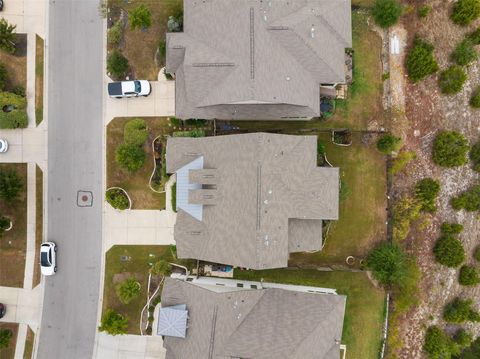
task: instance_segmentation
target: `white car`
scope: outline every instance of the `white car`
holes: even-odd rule
[[[150,83],[146,80],[132,80],[134,81],[129,81],[113,82],[108,84],[107,89],[108,94],[110,97],[117,98],[131,97],[148,96],[151,91],[151,87]]]
[[[45,242],[41,244],[40,257],[41,272],[43,275],[48,276],[55,274],[56,270],[57,272],[56,259],[57,245],[53,242]]]
[[[8,151],[8,144],[7,140],[3,139],[0,139],[0,153],[4,153]]]

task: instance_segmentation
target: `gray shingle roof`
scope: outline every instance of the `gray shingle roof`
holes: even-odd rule
[[[345,83],[345,48],[351,47],[351,19],[350,0],[235,0],[190,0],[184,2],[184,33],[167,33],[167,72],[176,73],[176,116],[180,118],[254,119],[306,118],[320,115],[320,84]]]
[[[199,138],[169,138],[167,142],[167,172],[172,174],[203,155],[204,171],[190,171],[190,181],[202,182],[204,189],[189,191],[189,201],[196,204],[203,203],[202,220],[195,218],[182,209],[178,210],[174,233],[178,254],[181,258],[192,258],[256,269],[286,267],[290,252],[321,249],[322,240],[322,220],[338,219],[339,168],[317,167],[317,136],[297,136],[259,133]],[[177,182],[177,192],[184,191]]]
[[[163,306],[186,304],[189,318],[186,338],[165,337],[164,346],[167,350],[167,359],[222,359],[233,358],[268,359],[339,359],[346,297],[339,295],[315,294],[276,289],[245,290],[225,293],[216,293],[187,282],[171,278],[167,278],[164,284],[161,301]]]

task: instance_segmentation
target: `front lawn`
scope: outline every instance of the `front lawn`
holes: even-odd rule
[[[322,272],[315,270],[281,269],[258,271],[241,271],[236,268],[234,276],[238,279],[259,281],[261,279],[268,282],[313,286],[337,289],[337,293],[348,296],[343,330],[342,343],[347,345],[347,358],[378,359],[383,325],[383,318],[385,294],[382,290],[375,288],[364,273],[354,272]]]
[[[7,71],[7,79],[6,84],[5,91],[11,91],[17,87],[21,86],[26,90],[27,65],[27,39],[26,35],[22,34],[23,35],[17,35],[16,50],[14,54],[11,54],[3,50],[0,50],[0,63],[4,65]]]
[[[13,228],[9,231],[5,231],[0,239],[0,286],[19,287],[23,287],[25,265],[27,232],[26,228],[27,224],[27,163],[17,164],[9,164],[1,163],[0,169],[9,170],[15,170],[23,183],[23,188],[18,197],[11,202],[0,199],[0,215],[6,216],[13,221]]]
[[[363,135],[359,133],[352,134],[353,144],[348,147],[337,146],[332,143],[330,133],[321,133],[318,140],[325,144],[327,160],[334,166],[340,168],[341,178],[348,188],[346,198],[340,202],[339,220],[332,222],[324,249],[319,252],[311,254],[303,253],[291,254],[289,266],[304,265],[320,266],[330,264],[344,264],[347,256],[363,257],[375,243],[384,239],[386,235],[386,158],[375,149],[375,137],[371,137],[368,145],[363,143]]]
[[[2,330],[6,329],[11,330],[13,335],[12,336],[10,340],[9,344],[7,348],[0,349],[0,358],[3,359],[14,359],[15,355],[16,339],[17,341],[18,329],[19,325],[16,323],[2,323],[4,322],[0,323],[0,330]]]
[[[36,48],[35,71],[35,106],[36,124],[39,125],[43,120],[43,99],[44,65],[44,40],[40,36],[36,35]]]

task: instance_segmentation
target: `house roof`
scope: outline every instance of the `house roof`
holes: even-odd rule
[[[339,295],[305,293],[273,288],[219,293],[177,279],[167,278],[164,284],[161,301],[163,306],[186,304],[189,318],[186,338],[164,337],[164,345],[167,350],[166,359],[188,359],[192,358],[219,359],[236,358],[271,359],[338,359],[340,355],[340,346],[345,308],[346,297]]]
[[[184,33],[167,33],[167,72],[176,73],[176,116],[182,118],[261,119],[292,117],[313,117],[320,115],[320,84],[345,83],[345,48],[351,47],[351,19],[350,0],[235,0],[184,1]]]
[[[166,160],[168,173],[174,173],[203,157],[203,169],[189,170],[189,184],[183,185],[177,181],[177,194],[188,190],[189,204],[202,205],[202,218],[188,213],[185,206],[177,206],[178,212],[174,232],[178,255],[183,258],[195,258],[213,262],[258,269],[281,267],[287,267],[290,252],[321,249],[322,240],[322,220],[338,219],[339,168],[317,167],[317,136],[297,136],[260,133],[198,138],[168,138]],[[202,184],[201,188],[191,189],[191,183]]]

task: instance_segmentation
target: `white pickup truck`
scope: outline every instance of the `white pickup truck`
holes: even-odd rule
[[[142,96],[148,96],[151,91],[151,87],[150,83],[146,80],[134,80],[132,81],[125,81],[108,83],[107,91],[109,96],[115,98],[135,97]]]

